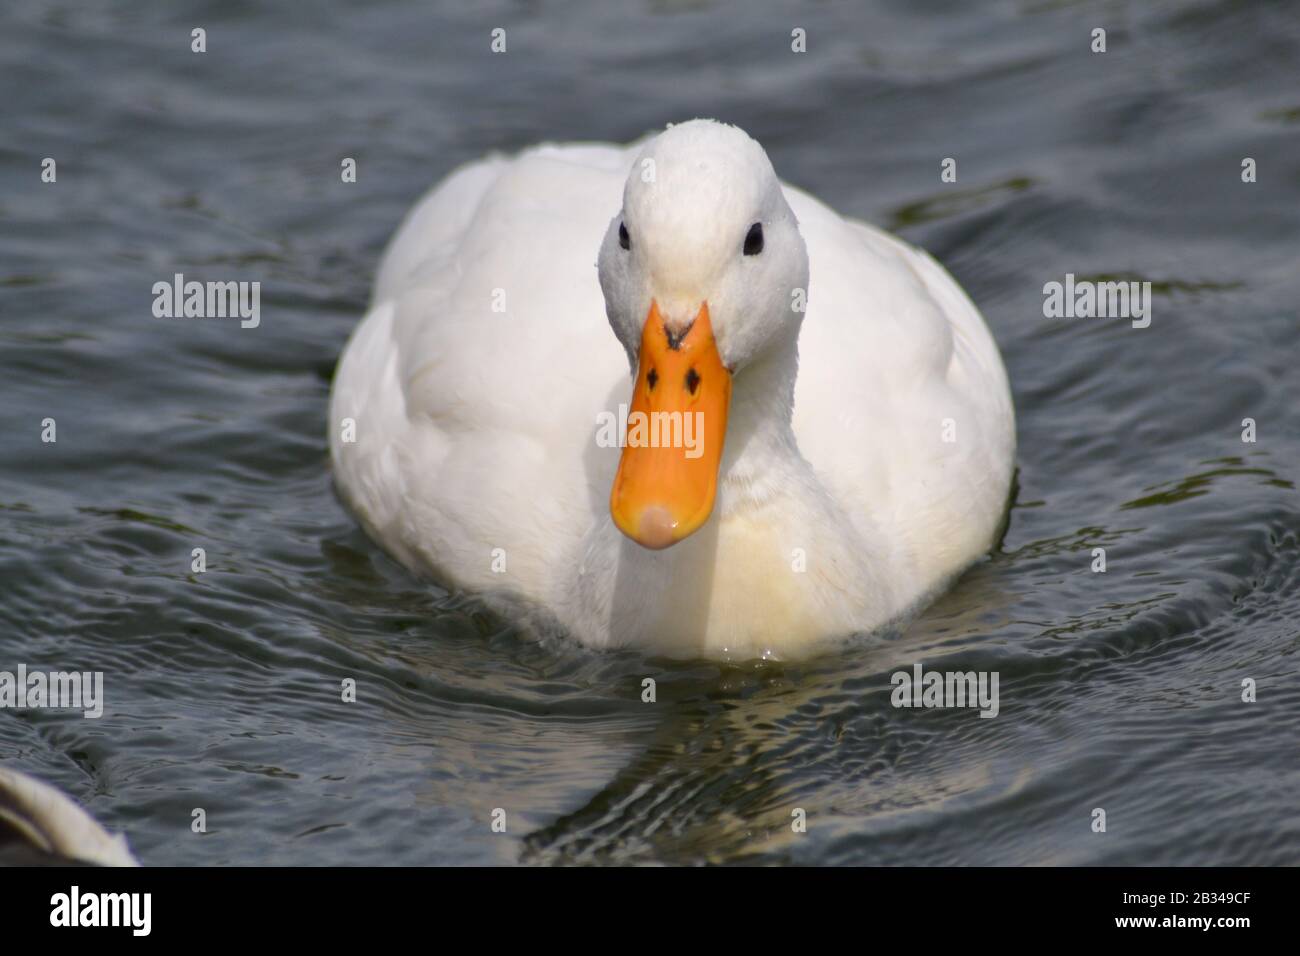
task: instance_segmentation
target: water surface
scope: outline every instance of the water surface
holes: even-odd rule
[[[0,758],[70,792],[152,864],[707,862],[907,864],[1239,864],[1300,862],[1296,745],[1300,737],[1300,569],[1297,237],[1300,233],[1300,21],[1288,3],[1185,2],[816,3],[472,4],[97,3],[9,0],[0,22],[0,518],[0,665],[103,670],[108,702],[99,721],[60,711],[0,711]],[[982,308],[1006,358],[1019,415],[1019,492],[1003,544],[898,638],[860,642],[799,664],[672,662],[532,643],[477,605],[404,572],[361,533],[332,493],[324,420],[333,365],[364,308],[381,247],[414,199],[459,162],[544,139],[625,140],[697,114],[737,122],[765,144],[779,173],[845,212],[890,228],[942,260]],[[1001,715],[891,708],[889,676],[920,659],[928,668],[999,671]],[[1071,274],[1153,282],[1153,324],[1043,318],[1043,284]],[[151,286],[174,275],[262,282],[262,324],[154,318]],[[489,54],[489,31],[507,28],[508,54]],[[958,159],[958,183],[939,183],[942,158]],[[640,702],[642,677],[658,678],[658,703]],[[808,30],[808,54],[789,52],[793,27]],[[358,159],[358,183],[340,182],[341,158]],[[193,27],[207,28],[208,53],[189,52]],[[1108,52],[1089,52],[1095,26],[1108,28]],[[58,159],[57,184],[39,181],[45,156]],[[358,681],[357,703],[339,702],[342,679]],[[42,419],[57,420],[57,444],[40,442]],[[792,808],[807,810],[808,833],[791,832]],[[1242,158],[1256,159],[1258,183],[1241,182]],[[495,807],[507,810],[507,833],[489,832]],[[193,548],[206,549],[207,573],[191,573]],[[190,831],[194,808],[206,809],[208,833]],[[1107,549],[1107,573],[1090,571],[1095,547]],[[1108,812],[1106,834],[1090,830],[1095,807]],[[1243,679],[1257,681],[1258,702],[1241,702]],[[1257,442],[1242,442],[1242,419],[1256,421]]]

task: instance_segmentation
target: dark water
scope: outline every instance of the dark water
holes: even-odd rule
[[[456,863],[581,861],[1080,864],[1300,863],[1300,603],[1299,382],[1300,16],[1288,2],[1086,2],[723,4],[426,4],[85,3],[7,0],[0,25],[0,665],[103,670],[108,703],[99,721],[59,711],[0,711],[0,759],[60,786],[129,838],[146,863]],[[683,664],[533,645],[465,599],[407,575],[359,532],[332,493],[325,438],[328,383],[344,340],[362,313],[381,246],[411,202],[458,162],[545,138],[621,140],[696,114],[736,121],[766,145],[779,173],[845,211],[893,229],[943,260],[982,308],[1004,352],[1019,413],[1020,492],[1003,545],[898,639],[862,643],[802,664]],[[920,660],[929,668],[999,671],[1001,715],[891,708],[889,674]],[[1152,281],[1153,322],[1043,318],[1042,285],[1067,274]],[[262,322],[153,318],[151,285],[178,272],[203,280],[260,280]],[[507,55],[489,55],[489,30],[507,28]],[[958,158],[958,183],[939,183],[941,158]],[[640,702],[642,677],[658,678],[658,704]],[[340,183],[340,159],[357,158],[359,182]],[[807,28],[808,54],[788,51],[794,26]],[[189,52],[193,27],[208,29],[208,53]],[[1095,26],[1108,28],[1108,53],[1088,51]],[[192,548],[206,548],[208,572],[190,573]],[[45,156],[57,158],[57,183],[39,181]],[[1256,159],[1258,183],[1241,182],[1242,157]],[[808,833],[791,832],[792,808],[807,810]],[[1106,548],[1108,572],[1091,573],[1093,547]],[[359,682],[355,705],[338,700],[346,677]],[[495,807],[507,810],[508,832],[489,832]],[[208,833],[191,833],[193,808],[206,809]],[[57,420],[57,444],[39,440],[45,417]],[[1095,807],[1108,813],[1106,834],[1090,831]],[[1243,679],[1257,681],[1258,702],[1241,702]],[[1256,420],[1257,442],[1242,442],[1242,419]]]

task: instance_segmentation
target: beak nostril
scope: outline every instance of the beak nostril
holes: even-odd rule
[[[700,381],[700,377],[695,368],[691,368],[686,375],[685,382],[688,391],[693,395],[697,392]]]
[[[657,383],[658,379],[657,371],[653,368],[651,368],[648,373],[647,378],[647,383],[650,390],[654,389]]]

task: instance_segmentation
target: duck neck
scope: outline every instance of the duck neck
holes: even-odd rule
[[[721,502],[724,514],[789,492],[811,471],[799,451],[792,424],[794,389],[798,366],[797,329],[793,329],[775,342],[735,377],[728,419],[727,435],[720,475]]]

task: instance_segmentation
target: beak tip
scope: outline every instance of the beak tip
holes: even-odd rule
[[[652,505],[643,509],[640,516],[637,541],[650,550],[662,550],[674,543],[677,523],[668,509],[658,505]]]
[[[629,522],[616,520],[616,524],[627,537],[648,550],[664,550],[677,542],[678,538],[676,532],[678,523],[669,510],[661,505],[647,505]]]

